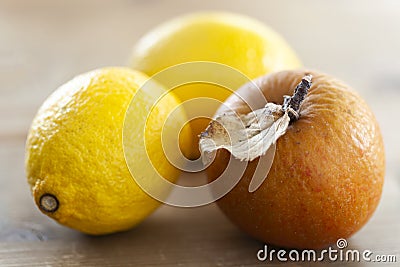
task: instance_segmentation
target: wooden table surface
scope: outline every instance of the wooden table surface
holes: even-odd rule
[[[207,0],[197,1],[125,0],[103,1],[19,1],[0,1],[0,231],[0,266],[115,266],[158,265],[163,266],[268,265],[257,260],[255,253],[264,246],[240,232],[221,214],[215,205],[192,209],[162,207],[138,227],[128,232],[101,237],[90,237],[59,225],[40,213],[34,205],[26,182],[23,168],[24,152],[24,143],[30,122],[41,103],[55,88],[77,74],[102,66],[123,65],[127,63],[132,44],[150,28],[167,19],[188,12],[202,10],[221,10],[238,12],[252,16],[270,25],[284,36],[299,54],[306,66],[329,73],[340,78],[358,90],[371,106],[380,123],[385,142],[387,159],[387,173],[382,200],[375,214],[368,224],[348,241],[351,248],[372,250],[375,254],[389,254],[397,256],[397,267],[400,263],[400,153],[398,106],[400,99],[400,2],[396,0],[390,1],[238,1],[217,1]],[[291,263],[292,266],[310,265],[310,263]],[[337,262],[332,264],[341,266],[346,263]],[[362,262],[348,265],[367,265]],[[268,264],[280,265],[279,261]]]

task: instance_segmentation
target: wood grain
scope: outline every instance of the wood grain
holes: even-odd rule
[[[301,57],[306,66],[329,73],[344,80],[355,88],[370,104],[380,123],[385,140],[387,159],[387,173],[382,200],[378,209],[372,219],[364,228],[348,241],[351,248],[362,250],[368,249],[377,254],[397,255],[397,267],[400,261],[400,143],[398,139],[400,127],[396,113],[398,102],[400,98],[400,1],[278,1],[174,1],[129,1],[125,0],[105,1],[59,1],[43,0],[35,1],[0,1],[0,201],[0,266],[151,266],[246,266],[261,265],[282,266],[279,262],[258,262],[256,254],[263,244],[248,237],[235,228],[213,204],[205,207],[190,209],[175,208],[164,206],[138,227],[128,232],[101,237],[90,237],[61,226],[41,214],[34,205],[27,186],[23,169],[25,139],[30,122],[41,103],[55,88],[79,73],[103,66],[127,64],[132,44],[150,28],[167,19],[188,12],[202,10],[223,10],[244,13],[263,21],[281,33],[292,45]],[[330,264],[341,266],[346,264],[338,262],[314,263],[319,266]],[[312,263],[291,262],[291,266],[307,266]],[[345,263],[350,266],[367,265],[363,263]],[[385,264],[369,263],[380,267]]]

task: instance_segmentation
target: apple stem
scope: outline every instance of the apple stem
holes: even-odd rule
[[[300,107],[306,96],[312,84],[312,76],[311,74],[307,74],[307,75],[303,77],[300,83],[295,88],[293,96],[289,96],[285,95],[284,98],[284,102],[282,108],[282,109],[285,113],[287,111],[290,118],[290,123],[291,123],[299,119],[299,113]]]

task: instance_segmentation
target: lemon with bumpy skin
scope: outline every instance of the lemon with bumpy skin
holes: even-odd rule
[[[242,15],[220,12],[205,12],[186,15],[167,22],[157,27],[140,39],[133,49],[130,66],[151,76],[167,68],[181,63],[197,61],[210,61],[225,64],[238,70],[252,79],[271,72],[301,67],[300,61],[292,49],[281,36],[259,21]],[[207,97],[223,101],[237,88],[224,89],[216,85],[204,83],[195,83],[176,88],[172,91],[183,101],[201,97]],[[198,135],[207,125],[209,121],[203,119],[190,122],[193,131],[194,141],[191,151],[184,153],[190,158],[195,158],[199,156],[198,147]],[[216,110],[210,110],[211,117]]]
[[[75,78],[62,86],[48,98],[38,112],[31,126],[26,145],[26,172],[34,199],[41,211],[62,224],[89,234],[105,234],[129,229],[139,223],[161,204],[149,196],[136,184],[129,171],[124,158],[124,149],[135,149],[135,138],[143,138],[143,130],[136,129],[134,123],[128,123],[124,130],[134,134],[124,136],[132,139],[127,141],[132,147],[123,147],[122,139],[125,114],[131,100],[135,93],[149,79],[145,74],[125,68],[105,68],[86,73]],[[161,136],[162,126],[159,122],[165,120],[168,115],[180,102],[171,94],[165,95],[152,110],[148,117],[148,107],[154,105],[144,96],[164,92],[164,88],[156,83],[146,87],[146,91],[141,98],[136,101],[136,111],[129,120],[146,118],[152,133],[146,133],[146,147],[154,166],[158,166],[158,171],[163,177],[172,182],[179,176],[179,170],[169,164],[162,152]],[[165,135],[177,125],[185,123],[185,114],[182,112],[175,117],[174,125],[164,126]],[[140,164],[145,156],[133,153],[136,157],[133,164]],[[151,176],[154,171],[147,171],[149,182],[153,181]]]

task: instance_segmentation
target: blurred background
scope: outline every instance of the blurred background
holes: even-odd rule
[[[0,263],[28,263],[37,260],[49,263],[86,261],[93,263],[97,257],[108,256],[113,257],[113,262],[126,263],[123,256],[129,256],[133,250],[142,252],[136,257],[144,262],[148,258],[147,251],[153,249],[157,254],[153,257],[154,263],[168,263],[190,262],[193,257],[205,258],[204,263],[218,263],[213,253],[220,250],[221,259],[233,262],[253,263],[259,244],[245,238],[212,206],[190,211],[163,207],[141,226],[142,230],[134,230],[127,237],[119,235],[97,239],[84,236],[56,224],[36,210],[30,195],[23,170],[24,144],[29,125],[37,109],[50,93],[77,74],[105,66],[127,65],[132,45],[151,28],[173,17],[190,12],[209,10],[231,11],[251,16],[265,23],[281,34],[297,53],[306,67],[326,72],[350,84],[363,96],[375,112],[383,133],[387,156],[387,174],[383,198],[377,212],[370,223],[349,242],[362,247],[399,254],[400,243],[397,239],[400,234],[399,217],[400,205],[400,143],[398,139],[400,128],[397,112],[400,100],[400,0],[369,1],[358,0],[320,1],[316,0],[302,1],[208,0],[196,1],[172,0],[118,0],[108,1],[0,0],[0,206]],[[186,256],[180,253],[189,253],[186,242],[198,242],[191,249],[198,249],[197,255]],[[119,254],[108,254],[108,244],[112,244]],[[176,246],[169,246],[168,238],[175,236]],[[210,215],[218,219],[210,224],[205,218]],[[148,234],[154,232],[161,237],[153,240]],[[175,213],[175,221],[167,218],[171,211]],[[213,232],[212,227],[220,232],[219,238]],[[194,229],[205,230],[196,234]]]

